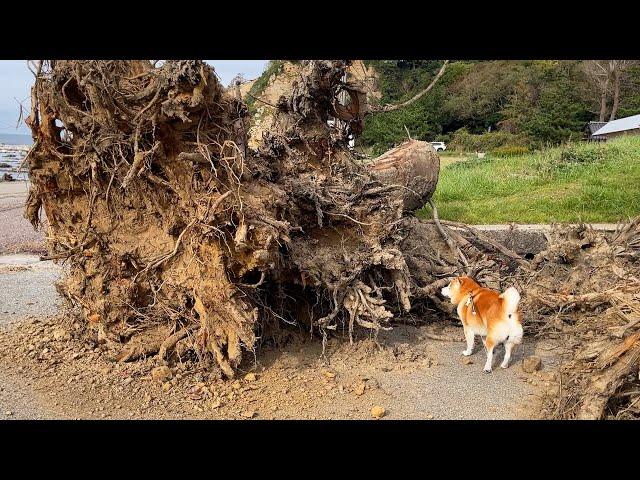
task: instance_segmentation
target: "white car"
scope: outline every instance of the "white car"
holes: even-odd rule
[[[430,142],[431,144],[437,152],[446,150],[446,146],[444,142]]]

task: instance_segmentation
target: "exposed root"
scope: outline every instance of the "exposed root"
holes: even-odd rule
[[[344,83],[345,61],[304,61],[300,79],[278,103],[274,121],[256,151],[247,148],[247,108],[238,97],[223,91],[210,67],[199,61],[167,61],[159,67],[145,61],[44,61],[33,70],[36,80],[32,93],[32,111],[28,121],[36,142],[28,157],[32,186],[25,214],[35,226],[43,208],[51,227],[48,258],[67,261],[70,269],[60,288],[70,302],[81,307],[89,331],[104,338],[107,348],[119,348],[118,358],[123,361],[156,354],[167,361],[172,350],[188,347],[201,359],[213,359],[229,378],[247,350],[252,351],[265,324],[275,319],[286,324],[307,323],[310,329],[332,330],[342,323],[376,330],[388,327],[390,318],[411,308],[411,283],[397,233],[403,218],[403,188],[416,189],[400,181],[388,182],[354,161],[346,146],[349,132],[361,129],[366,99],[356,86]],[[430,182],[421,183],[419,195],[431,195],[439,164],[429,155],[423,169]],[[176,333],[153,336],[159,325],[181,326]],[[407,151],[424,149],[424,142],[414,142]],[[337,98],[345,91],[350,102],[344,106]],[[342,121],[332,127],[326,121],[332,116]]]

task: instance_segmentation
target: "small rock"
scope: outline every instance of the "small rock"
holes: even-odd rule
[[[541,361],[540,357],[534,356],[529,357],[525,358],[522,366],[522,370],[527,373],[532,373],[540,369],[542,365],[542,361]]]
[[[255,373],[249,373],[243,378],[247,381],[252,382],[257,380],[257,375],[256,377]]]
[[[465,365],[469,365],[474,363],[474,361],[468,357],[464,357],[462,361],[463,364]]]
[[[323,370],[321,374],[328,378],[334,378],[336,377],[336,373],[330,370]]]
[[[164,384],[163,382],[162,388],[161,386],[163,392],[168,392],[172,387],[171,383],[169,382],[165,382]]]
[[[165,366],[159,366],[152,369],[151,374],[153,380],[158,381],[165,382],[171,379],[173,375],[169,367]]]
[[[69,333],[65,330],[61,328],[60,328],[53,330],[53,338],[57,341],[65,341],[70,339],[71,337]]]
[[[424,417],[429,420],[432,420],[434,418],[433,415],[429,414]]]
[[[378,419],[384,417],[386,412],[384,408],[380,406],[375,406],[373,407],[372,407],[370,412],[373,418]]]
[[[256,412],[254,411],[246,411],[241,413],[241,415],[245,418],[253,418],[256,414]]]
[[[549,382],[554,382],[558,381],[558,376],[557,372],[552,372],[554,371],[549,372],[541,371],[543,372],[539,372],[542,379]]]
[[[366,387],[364,383],[360,383],[354,387],[353,393],[358,396],[360,396],[364,394],[365,390]]]
[[[6,411],[5,414],[5,416],[12,416],[13,414],[13,412],[11,411]]]

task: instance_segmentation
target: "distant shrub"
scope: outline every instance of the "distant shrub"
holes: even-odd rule
[[[489,153],[495,156],[504,157],[518,156],[521,155],[526,154],[530,152],[529,148],[524,146],[510,145],[504,145],[506,146],[499,147],[492,150],[491,149]]]
[[[542,161],[537,165],[537,169],[540,173],[553,175],[562,172],[570,172],[582,165],[594,164],[606,161],[608,157],[614,157],[620,154],[620,150],[616,145],[568,143],[557,149],[550,150],[541,157]]]
[[[560,151],[559,160],[560,163],[566,163],[570,164],[575,163],[595,163],[604,159],[605,151],[603,148],[579,148],[575,146],[570,146]]]
[[[452,134],[449,146],[452,150],[469,152],[478,151],[491,152],[503,147],[523,147],[528,149],[530,142],[526,136],[518,134],[514,134],[502,131],[497,131],[481,134],[471,134],[465,129],[460,129]]]

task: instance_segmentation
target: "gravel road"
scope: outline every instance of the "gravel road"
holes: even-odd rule
[[[44,317],[55,314],[58,308],[59,298],[53,283],[59,278],[61,269],[50,261],[40,262],[38,256],[23,254],[12,255],[0,255],[0,334],[17,322],[29,316]],[[33,389],[30,380],[9,373],[4,369],[0,369],[0,419],[28,419],[61,418],[60,414],[53,412]]]
[[[399,325],[392,331],[381,334],[379,341],[386,351],[359,356],[367,342],[356,342],[352,347],[346,342],[332,343],[331,367],[337,374],[336,380],[347,389],[344,394],[335,394],[335,388],[328,394],[310,394],[330,387],[320,365],[320,342],[306,342],[302,348],[291,346],[276,350],[265,349],[256,360],[267,368],[254,385],[269,392],[247,400],[235,399],[240,406],[249,401],[263,419],[268,411],[271,418],[370,418],[369,409],[374,405],[383,405],[389,419],[513,419],[534,417],[530,402],[535,390],[529,382],[534,378],[523,373],[520,367],[522,349],[515,350],[512,366],[505,370],[499,368],[503,350],[497,350],[493,374],[487,375],[482,372],[485,355],[479,340],[470,363],[465,363],[460,353],[464,346],[462,342],[434,341],[423,335],[427,328]],[[77,418],[152,418],[209,418],[191,405],[169,410],[153,386],[143,382],[127,385],[106,383],[98,393],[93,382],[97,380],[84,366],[70,364],[63,374],[35,368],[19,354],[13,357],[16,364],[3,365],[0,358],[0,419]],[[38,262],[37,257],[21,255],[12,257],[0,256],[0,336],[26,323],[28,318],[42,318],[55,313],[59,299],[53,284],[61,270],[50,262]],[[123,389],[142,389],[130,392],[134,400],[147,392],[157,397],[158,407],[142,410],[133,402],[122,402]],[[348,393],[361,378],[379,386],[363,395]],[[217,410],[215,418],[234,418],[238,416],[231,404],[228,410]],[[68,382],[72,378],[84,378],[80,391],[71,394]],[[447,336],[461,337],[461,329],[451,326],[447,328]],[[527,354],[533,353],[535,346],[527,345]],[[272,413],[272,405],[280,406],[276,413]]]
[[[54,283],[60,276],[61,268],[50,261],[40,262],[39,257],[31,255],[0,255],[0,325],[7,324],[25,317],[34,315],[41,316],[48,316],[56,313],[58,309],[59,299]]]
[[[43,251],[44,234],[42,229],[38,231],[35,230],[28,220],[23,217],[23,212],[28,190],[28,184],[23,181],[17,181],[15,182],[0,182],[0,254],[5,253],[13,253],[21,251],[28,251],[39,252]]]

